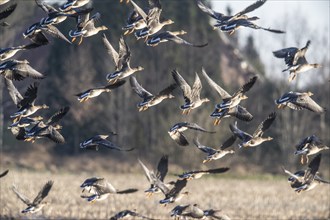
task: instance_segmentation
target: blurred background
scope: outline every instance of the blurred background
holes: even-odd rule
[[[258,174],[282,174],[281,166],[294,170],[300,168],[300,157],[294,156],[295,146],[304,138],[313,134],[321,138],[326,145],[330,145],[330,126],[328,113],[320,115],[309,111],[277,110],[274,101],[289,91],[314,92],[313,99],[325,108],[330,109],[329,63],[329,1],[312,2],[321,5],[322,11],[312,7],[310,1],[269,1],[262,7],[251,13],[262,18],[257,22],[260,26],[283,30],[287,33],[280,35],[264,31],[245,28],[240,29],[230,36],[212,29],[212,20],[197,7],[195,0],[162,0],[162,17],[173,19],[175,23],[164,28],[171,31],[184,30],[189,32],[182,37],[191,42],[200,43],[208,42],[208,47],[196,48],[170,43],[162,44],[153,48],[146,46],[143,40],[137,41],[133,35],[124,36],[132,52],[131,66],[143,66],[145,70],[136,74],[137,80],[149,91],[154,93],[174,82],[170,72],[175,68],[190,84],[194,80],[195,72],[200,73],[203,66],[212,79],[232,94],[253,75],[259,75],[259,80],[247,94],[249,98],[242,103],[255,117],[250,123],[238,121],[239,128],[250,133],[273,111],[277,111],[277,118],[274,124],[265,134],[274,138],[272,142],[267,142],[256,148],[238,150],[237,141],[235,148],[236,153],[205,165],[201,163],[205,155],[192,144],[186,147],[178,146],[167,133],[170,127],[176,123],[184,121],[194,122],[209,130],[215,130],[216,134],[199,134],[189,131],[187,135],[190,141],[198,134],[201,143],[208,146],[216,147],[221,145],[231,133],[229,126],[235,119],[224,119],[219,126],[213,127],[213,119],[209,117],[215,105],[222,101],[201,76],[203,87],[201,97],[208,97],[212,101],[193,111],[187,116],[182,116],[179,107],[184,101],[179,90],[174,94],[178,97],[139,113],[136,104],[141,100],[132,90],[128,81],[123,87],[80,104],[74,95],[87,89],[106,85],[106,74],[114,71],[114,65],[102,43],[102,33],[84,40],[81,45],[70,45],[58,39],[50,38],[52,42],[45,46],[17,54],[14,58],[20,60],[27,59],[33,68],[47,75],[41,82],[36,103],[49,105],[50,109],[37,112],[45,118],[49,117],[61,107],[70,105],[71,109],[62,122],[62,133],[66,140],[65,144],[55,144],[46,139],[37,140],[34,144],[17,141],[7,128],[11,122],[8,116],[17,110],[5,89],[3,77],[0,78],[1,124],[1,134],[0,138],[2,170],[15,167],[20,169],[82,171],[105,170],[112,172],[133,172],[140,168],[137,162],[137,157],[154,165],[164,153],[169,155],[170,171],[230,166],[233,175]],[[40,20],[46,14],[31,0],[19,1],[16,10],[6,21],[12,25],[1,29],[1,48],[30,43],[21,35],[30,25]],[[116,49],[127,17],[132,9],[131,5],[121,4],[117,1],[96,0],[89,4],[102,15],[98,25],[106,25],[109,29],[105,33],[109,40]],[[287,47],[303,47],[311,39],[311,45],[306,55],[307,60],[312,63],[320,63],[323,67],[300,74],[295,81],[288,83],[288,74],[281,71],[286,68],[283,61],[272,56],[272,51]],[[79,143],[97,134],[108,134],[112,131],[119,134],[109,138],[118,145],[137,148],[131,152],[118,152],[107,149],[101,149],[97,152],[79,149]],[[217,11],[227,14],[234,14],[255,1],[204,1]],[[323,154],[320,171],[326,177],[330,177],[330,153],[326,150]],[[70,18],[57,26],[67,37],[70,30],[75,28],[75,21]],[[27,79],[14,83],[22,94],[34,80]],[[147,1],[143,0],[134,1],[143,7],[147,7]],[[47,1],[56,7],[59,1]]]

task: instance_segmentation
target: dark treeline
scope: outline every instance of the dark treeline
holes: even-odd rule
[[[213,127],[213,119],[209,117],[214,107],[221,99],[207,84],[201,73],[202,66],[211,77],[230,93],[234,93],[250,76],[258,74],[259,78],[256,84],[247,94],[249,98],[241,103],[255,116],[250,123],[238,121],[239,127],[249,132],[253,132],[260,122],[265,119],[270,112],[276,111],[278,116],[273,126],[266,133],[275,139],[256,148],[237,150],[234,155],[227,156],[220,161],[211,162],[207,166],[225,165],[237,170],[248,170],[253,168],[257,171],[280,172],[281,164],[288,167],[299,166],[299,158],[294,156],[294,146],[304,137],[315,134],[321,138],[325,144],[329,145],[329,114],[320,115],[307,111],[277,110],[273,101],[289,90],[313,91],[316,102],[329,109],[329,84],[328,80],[299,89],[295,89],[295,81],[289,85],[286,79],[276,81],[268,79],[266,75],[283,74],[275,72],[266,74],[264,65],[253,43],[253,37],[249,37],[239,55],[234,50],[237,44],[233,41],[227,42],[218,32],[213,30],[208,17],[199,10],[195,2],[190,0],[170,1],[162,0],[163,17],[172,19],[176,22],[164,29],[173,31],[184,30],[188,33],[182,37],[194,43],[208,42],[208,47],[196,48],[171,43],[161,44],[155,48],[146,46],[142,40],[137,41],[133,35],[124,36],[132,52],[131,66],[143,66],[144,70],[135,75],[138,81],[150,92],[155,93],[174,82],[170,72],[175,68],[192,85],[196,71],[202,80],[203,87],[201,96],[210,98],[210,102],[193,111],[187,116],[182,116],[179,107],[184,102],[180,90],[175,92],[176,98],[162,102],[161,104],[139,113],[136,104],[141,100],[132,90],[129,84],[129,78],[123,87],[80,104],[74,95],[87,89],[107,85],[106,74],[114,71],[114,65],[102,43],[102,34],[105,33],[112,45],[118,50],[119,37],[123,34],[122,28],[132,7],[115,1],[93,1],[94,12],[101,12],[101,18],[98,24],[106,26],[110,29],[93,37],[84,39],[81,45],[69,44],[57,39],[52,39],[49,45],[19,54],[14,59],[28,59],[34,68],[46,74],[47,78],[41,81],[37,101],[49,105],[50,109],[37,112],[46,118],[63,106],[70,106],[71,110],[62,122],[63,128],[62,133],[66,140],[66,144],[56,145],[47,140],[38,140],[34,144],[18,142],[6,128],[10,122],[9,115],[16,110],[8,95],[7,91],[3,90],[3,106],[4,122],[3,153],[11,153],[18,152],[22,155],[30,151],[33,144],[36,155],[39,148],[45,148],[54,158],[66,156],[77,158],[82,154],[92,153],[79,148],[80,142],[97,134],[107,134],[113,131],[119,134],[109,139],[123,146],[136,147],[135,151],[129,153],[115,152],[101,148],[97,155],[116,161],[129,161],[139,157],[154,163],[164,154],[169,154],[171,162],[186,168],[199,168],[204,156],[192,143],[192,139],[198,134],[201,143],[213,147],[219,146],[231,133],[228,125],[236,120],[232,118],[223,120],[219,126]],[[13,25],[1,31],[1,48],[27,43],[22,36],[23,31],[31,24],[41,19],[45,14],[35,5],[34,1],[19,2],[16,13],[8,21]],[[209,130],[214,130],[217,134],[200,134],[189,131],[187,135],[191,144],[187,147],[178,146],[167,133],[171,126],[182,121],[195,122]],[[75,20],[68,19],[57,27],[68,37],[68,31],[75,28]],[[22,94],[32,81],[26,80],[16,84]],[[329,154],[327,151],[322,159],[324,164],[329,162]],[[138,5],[147,6],[147,1],[137,1]],[[248,63],[248,69],[242,66],[243,61]],[[319,69],[320,74],[327,75]]]

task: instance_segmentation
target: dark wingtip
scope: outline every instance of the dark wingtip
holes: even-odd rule
[[[132,188],[129,189],[118,191],[117,190],[117,194],[128,194],[133,193],[138,191],[138,189]]]
[[[276,112],[272,112],[269,114],[269,118],[276,118],[277,114]]]
[[[9,170],[4,171],[1,175],[0,173],[0,178],[3,177],[8,174]]]
[[[207,46],[208,44],[208,42],[200,45],[195,45],[194,43],[193,47],[197,47],[201,48]]]
[[[132,151],[136,148],[132,147],[134,148],[122,149],[122,151]]]

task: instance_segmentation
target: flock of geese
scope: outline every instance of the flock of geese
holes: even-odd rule
[[[62,40],[66,43],[71,44],[77,40],[77,45],[81,44],[84,38],[91,37],[108,28],[104,25],[96,26],[101,14],[97,12],[91,15],[94,9],[86,6],[91,1],[87,0],[69,0],[57,9],[42,0],[35,0],[36,4],[46,13],[44,18],[28,27],[23,34],[23,38],[27,38],[32,42],[26,45],[9,47],[0,50],[0,73],[4,77],[6,86],[11,97],[18,110],[9,116],[14,120],[9,127],[16,139],[33,142],[40,138],[48,138],[57,143],[64,143],[65,139],[60,132],[62,126],[58,123],[69,111],[70,107],[63,107],[57,111],[45,122],[41,116],[33,116],[38,110],[50,108],[44,104],[36,105],[38,89],[41,80],[47,76],[30,67],[29,61],[10,59],[19,51],[32,49],[49,44],[49,36]],[[164,100],[174,98],[173,91],[177,89],[181,89],[184,102],[180,107],[184,115],[190,114],[194,110],[210,100],[201,96],[202,84],[197,72],[192,87],[176,69],[172,71],[173,83],[164,88],[155,95],[143,88],[133,74],[143,70],[142,66],[134,67],[129,66],[132,54],[123,36],[119,39],[119,48],[117,53],[104,33],[102,39],[105,48],[113,60],[115,68],[113,72],[106,75],[107,85],[100,88],[91,88],[76,95],[79,102],[85,102],[105,92],[110,92],[123,86],[128,78],[133,91],[143,100],[137,104],[138,111],[144,111],[159,104]],[[146,46],[156,46],[161,43],[170,42],[196,47],[205,47],[208,43],[198,44],[191,43],[178,36],[187,33],[184,31],[162,31],[163,27],[175,23],[170,19],[161,19],[162,7],[159,0],[149,0],[149,10],[143,10],[132,0],[126,0],[126,4],[131,3],[133,9],[127,20],[127,24],[123,27],[124,35],[134,34],[137,39],[144,39]],[[163,181],[168,171],[168,156],[164,155],[159,161],[156,171],[149,169],[140,159],[139,162],[150,184],[149,188],[145,191],[148,197],[155,193],[163,193],[164,197],[159,203],[165,205],[177,202],[189,192],[183,190],[187,185],[189,180],[201,178],[204,174],[216,174],[228,171],[227,167],[186,172],[178,176],[178,180],[167,182]],[[231,148],[239,138],[238,148],[255,147],[274,138],[263,136],[276,119],[276,112],[271,112],[258,126],[251,134],[239,129],[237,121],[229,126],[232,133],[218,149],[200,144],[198,138],[194,138],[193,142],[199,150],[206,154],[203,164],[236,152]],[[201,74],[211,88],[219,95],[221,99],[210,116],[215,119],[214,126],[219,125],[223,118],[233,117],[243,121],[250,121],[254,118],[251,113],[241,105],[241,101],[248,98],[246,94],[254,85],[259,77],[254,76],[231,95],[219,85],[202,69]],[[196,0],[196,7],[215,20],[214,29],[233,34],[237,29],[244,27],[263,30],[280,34],[284,31],[261,27],[256,24],[258,17],[249,17],[247,14],[263,5],[267,0],[259,0],[234,15],[226,15],[211,9],[200,0]],[[289,81],[295,80],[297,74],[321,66],[317,64],[311,64],[306,61],[305,54],[310,45],[309,40],[303,48],[290,47],[273,52],[274,56],[285,60],[287,67],[284,71],[289,71]],[[297,192],[310,190],[320,183],[329,183],[317,175],[321,159],[321,153],[311,160],[306,169],[292,173],[284,168],[284,172],[288,174],[291,187]],[[137,189],[116,190],[105,178],[93,177],[85,180],[81,185],[82,191],[81,197],[90,202],[106,199],[110,194],[120,194],[135,193]],[[296,110],[307,109],[316,113],[324,113],[325,109],[317,104],[311,97],[312,92],[295,92],[291,91],[274,101],[278,108],[283,108],[287,107]],[[199,219],[207,217],[218,219],[230,219],[218,210],[211,209],[203,210],[197,204],[177,205],[171,212],[171,216],[177,219],[189,217]],[[50,191],[53,185],[53,181],[48,181],[32,201],[24,196],[15,185],[11,188],[17,197],[28,206],[21,213],[36,213],[48,203],[43,201]],[[312,135],[303,139],[297,146],[296,155],[301,155],[301,164],[308,163],[308,157],[330,148],[322,143],[316,135]],[[190,130],[207,133],[215,133],[191,122],[179,122],[172,126],[168,132],[171,138],[180,146],[189,146],[189,140],[184,136],[184,132]],[[120,151],[131,151],[135,148],[124,148],[106,139],[111,135],[117,135],[112,133],[108,135],[96,135],[82,142],[80,148],[97,150],[102,147]],[[13,3],[9,0],[1,0],[0,14],[1,26],[11,26],[5,20],[15,9],[18,3]],[[70,17],[75,18],[77,22],[76,29],[69,32],[70,40],[55,26]],[[29,86],[23,95],[18,91],[13,82],[23,80],[28,77],[39,80]],[[115,215],[110,219],[120,219],[128,216],[146,219],[152,219],[130,210],[123,210]],[[6,176],[6,170],[0,177]]]

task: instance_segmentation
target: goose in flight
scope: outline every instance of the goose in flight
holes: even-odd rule
[[[138,71],[142,71],[144,68],[140,66],[133,68],[131,68],[130,63],[131,55],[132,57],[131,51],[129,47],[122,36],[121,37],[119,41],[119,50],[118,52],[116,51],[108,40],[106,36],[107,35],[103,35],[103,43],[108,53],[112,58],[115,65],[115,72],[107,74],[106,77],[107,81],[111,84],[113,84],[117,81],[119,80],[127,77]]]
[[[314,188],[318,185],[323,183],[328,184],[330,184],[330,182],[324,180],[317,175],[317,172],[319,168],[321,159],[321,154],[318,154],[309,164],[307,169],[305,170],[301,170],[294,173],[292,173],[284,168],[282,168],[284,172],[290,176],[288,180],[292,188],[298,193],[305,191],[308,191]]]
[[[197,138],[195,140],[194,138],[194,143],[198,149],[207,154],[207,157],[203,160],[203,164],[204,163],[214,160],[217,160],[223,157],[228,154],[232,154],[236,152],[233,150],[228,150],[227,148],[231,147],[233,145],[237,138],[236,135],[232,135],[225,141],[219,149],[215,149],[211,147],[205,146],[201,144],[200,143]]]
[[[52,181],[48,181],[39,192],[37,196],[35,197],[33,201],[32,201],[26,197],[26,196],[19,192],[16,186],[14,184],[12,188],[13,191],[20,200],[28,206],[26,209],[22,210],[22,213],[34,213],[40,211],[44,206],[48,204],[47,202],[43,202],[44,199],[48,194],[52,187],[54,182]]]
[[[20,60],[10,59],[5,62],[0,64],[0,74],[2,75],[7,79],[20,81],[28,77],[30,77],[34,79],[44,79],[46,75],[44,75],[33,68],[29,65],[29,61],[25,60]]]
[[[134,220],[136,218],[150,220],[155,220],[155,219],[144,216],[136,212],[136,210],[133,211],[129,210],[125,210],[121,211],[117,213],[109,219],[112,220],[117,220],[127,218],[132,218],[132,216]]]
[[[263,137],[264,132],[271,126],[274,121],[276,117],[276,114],[277,113],[273,112],[269,114],[269,115],[258,127],[253,134],[254,135],[251,135],[237,128],[237,123],[236,121],[235,125],[230,124],[230,128],[234,135],[235,135],[240,139],[244,142],[240,144],[239,143],[239,147],[255,147],[261,144],[266,141],[269,141],[273,139],[272,137]]]
[[[216,133],[213,131],[208,131],[197,124],[195,123],[183,122],[179,122],[181,123],[176,123],[176,124],[172,126],[168,132],[171,138],[176,141],[177,144],[181,146],[188,146],[189,144],[188,140],[186,138],[183,133],[183,131],[190,129],[197,131],[209,133]]]
[[[301,140],[300,142],[296,147],[295,155],[301,155],[301,163],[304,164],[306,160],[306,163],[310,162],[308,156],[316,154],[323,150],[327,150],[330,149],[329,147],[323,144],[319,138],[315,135],[311,135]]]
[[[160,16],[162,11],[162,7],[160,3],[160,0],[149,0],[149,9],[147,14],[132,0],[130,0],[130,1],[134,8],[137,13],[141,16],[143,20],[146,24],[146,27],[134,33],[137,39],[144,38],[148,39],[148,37],[153,35],[160,31],[165,25],[169,25],[174,23],[175,22],[170,19],[164,20],[165,21],[160,21]]]
[[[138,102],[137,108],[138,106],[139,111],[144,111],[148,109],[148,108],[156,105],[162,102],[163,100],[168,99],[175,98],[172,94],[173,90],[177,88],[177,84],[172,84],[169,86],[160,91],[157,95],[154,95],[149,92],[145,89],[139,84],[134,76],[130,76],[130,83],[132,88],[137,95],[143,99],[143,101],[139,103]]]
[[[321,65],[316,63],[312,64],[308,63],[305,57],[305,55],[310,45],[311,41],[309,39],[306,44],[303,48],[291,47],[278,50],[273,52],[273,55],[278,58],[284,59],[288,69],[284,69],[283,72],[288,71],[289,71],[289,82],[295,79],[298,73],[304,72],[314,68],[318,68],[322,66]]]
[[[95,27],[95,23],[101,18],[101,14],[98,12],[91,17],[90,18],[90,13],[79,15],[77,21],[78,21],[76,30],[71,30],[68,35],[72,38],[71,42],[73,42],[78,38],[80,38],[78,45],[82,44],[83,38],[84,38],[93,36],[97,34],[101,31],[108,30],[107,26],[102,25],[102,26]]]
[[[200,107],[203,103],[211,101],[207,98],[200,98],[201,88],[202,90],[202,85],[199,77],[197,73],[195,74],[195,78],[193,86],[191,87],[179,73],[178,71],[174,70],[172,72],[172,76],[176,83],[181,89],[184,97],[185,104],[179,107],[182,109],[182,114],[189,114],[191,110]]]
[[[157,193],[161,192],[159,188],[155,185],[155,182],[156,178],[163,182],[168,171],[168,157],[167,155],[163,155],[159,161],[158,164],[156,173],[153,172],[155,171],[150,170],[145,166],[141,160],[139,160],[139,162],[144,171],[147,178],[150,184],[150,186],[145,192],[147,196],[148,197],[152,196],[153,193]]]
[[[220,124],[222,118],[233,116],[239,119],[246,121],[252,121],[253,117],[245,108],[239,105],[241,101],[248,98],[245,94],[247,92],[251,89],[257,80],[257,76],[250,78],[250,80],[240,87],[238,91],[231,95],[211,79],[203,68],[202,70],[202,74],[211,88],[213,88],[223,100],[222,103],[215,105],[215,109],[211,115],[211,116],[216,118],[214,125]]]
[[[71,108],[67,106],[62,108],[50,117],[47,122],[40,121],[35,124],[32,128],[27,131],[24,137],[25,137],[25,141],[32,141],[34,142],[36,138],[41,138],[45,137],[48,138],[56,143],[65,143],[65,139],[62,135],[58,130],[62,128],[58,123],[68,112]]]
[[[108,93],[110,93],[112,90],[117,88],[123,85],[126,81],[124,80],[120,80],[115,83],[110,85],[107,85],[103,87],[101,87],[89,89],[83,92],[76,94],[77,97],[79,102],[84,102],[92,98],[98,97],[100,95],[105,92]]]
[[[147,40],[146,44],[149,46],[156,46],[161,43],[168,42],[168,41],[173,42],[177,44],[181,44],[190,46],[195,47],[204,47],[208,45],[208,43],[202,44],[193,44],[177,36],[179,35],[183,35],[187,33],[183,30],[180,31],[172,31],[174,32],[168,31],[158,33],[152,36]]]
[[[96,149],[94,150],[98,151],[100,146],[101,148],[102,146],[113,150],[122,151],[131,151],[135,149],[133,148],[128,148],[130,149],[122,148],[116,144],[106,139],[110,136],[108,135],[96,135],[80,143],[80,148],[85,149]],[[114,135],[115,135],[115,133],[111,133]]]
[[[37,95],[39,84],[40,83],[36,82],[28,87],[27,91],[25,92],[24,97],[20,94],[14,85],[11,80],[6,80],[6,85],[10,95],[15,104],[19,109],[17,112],[14,113],[9,117],[14,118],[14,123],[20,120],[24,117],[27,117],[34,114],[35,113],[40,109],[47,109],[49,108],[46,104],[40,105],[35,105],[35,101],[37,97]]]
[[[100,201],[105,199],[111,194],[129,194],[138,191],[137,189],[129,188],[131,189],[122,190],[118,190],[114,188],[110,182],[109,182],[104,178],[97,177],[93,177],[87,179],[82,183],[80,187],[83,188],[82,193],[86,192],[87,190],[88,194],[82,194],[81,197],[85,199],[89,202],[93,203],[96,201]]]
[[[313,112],[318,113],[320,114],[325,112],[327,110],[326,109],[322,107],[314,101],[311,97],[313,93],[309,91],[307,92],[296,92],[290,91],[290,92],[283,94],[280,99],[275,100],[275,104],[276,104],[278,108],[282,109],[286,107],[288,107],[294,110],[298,110],[307,109]]]
[[[204,170],[200,170],[194,171],[184,172],[183,174],[179,175],[179,178],[190,180],[194,179],[198,179],[202,177],[203,175],[208,174],[215,174],[227,172],[230,169],[226,167],[224,168],[220,168]]]

